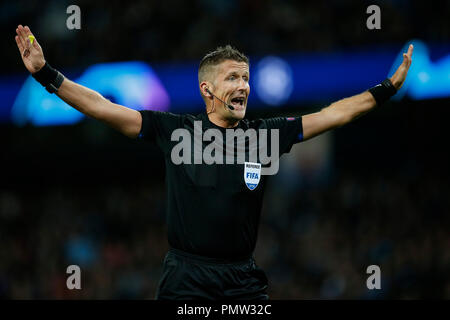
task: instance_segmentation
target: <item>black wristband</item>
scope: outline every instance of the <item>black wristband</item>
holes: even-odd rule
[[[384,103],[397,93],[396,89],[393,85],[389,78],[388,78],[376,86],[371,88],[368,90],[374,97],[378,106],[382,105]]]
[[[53,93],[57,91],[61,85],[64,79],[64,77],[60,72],[53,68],[46,62],[44,66],[37,72],[32,74],[32,75],[41,85],[45,87],[48,92]]]

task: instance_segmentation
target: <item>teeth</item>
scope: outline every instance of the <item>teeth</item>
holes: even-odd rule
[[[237,98],[233,98],[231,101],[232,103],[239,104],[241,106],[243,106],[243,104],[245,100],[245,98],[241,97],[235,97]]]

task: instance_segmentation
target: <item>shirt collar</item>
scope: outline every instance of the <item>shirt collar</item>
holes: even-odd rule
[[[202,120],[202,126],[205,128],[213,128],[218,129],[222,131],[225,131],[227,128],[222,127],[218,126],[212,122],[210,120],[207,114],[206,113],[202,113],[197,116]],[[233,128],[229,128],[229,129],[233,129],[242,128],[243,120],[241,120],[240,122],[239,120],[238,126],[237,126]]]

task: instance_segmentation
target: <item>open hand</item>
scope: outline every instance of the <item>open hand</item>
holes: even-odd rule
[[[410,66],[412,62],[413,45],[411,44],[410,43],[407,53],[403,53],[403,61],[396,71],[390,79],[392,83],[397,90],[399,90],[403,84],[405,80]]]
[[[34,73],[38,71],[45,65],[45,61],[42,49],[35,38],[32,44],[29,36],[33,36],[28,26],[24,27],[20,24],[16,30],[17,35],[15,37],[16,42],[22,58],[24,64],[27,69],[30,73]]]

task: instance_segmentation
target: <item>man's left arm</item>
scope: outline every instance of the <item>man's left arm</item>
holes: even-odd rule
[[[366,91],[362,93],[351,97],[345,98],[334,103],[318,112],[305,115],[302,117],[303,133],[303,141],[307,140],[313,137],[332,129],[340,127],[358,118],[371,110],[378,104],[372,92]],[[403,84],[412,61],[413,46],[409,45],[408,52],[403,54],[403,61],[390,80],[393,86],[397,90],[399,90]]]

